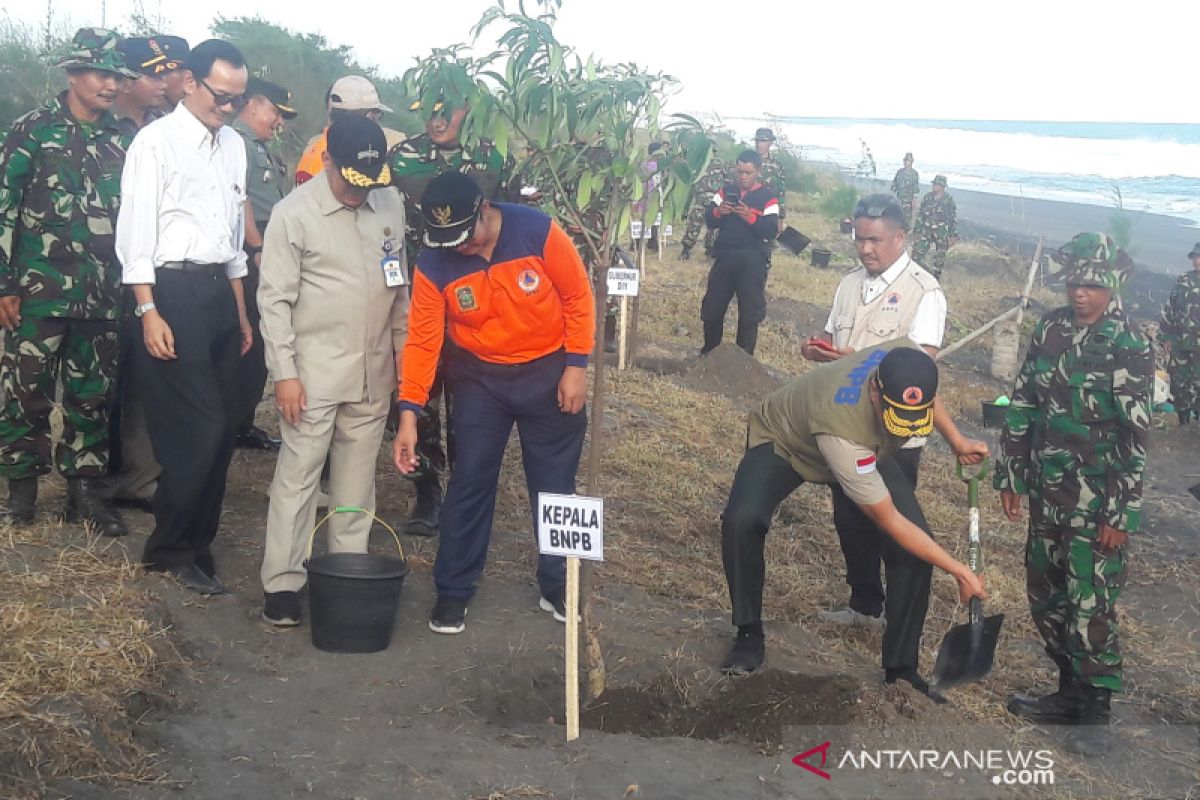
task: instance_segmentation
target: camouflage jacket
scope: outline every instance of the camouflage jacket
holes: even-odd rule
[[[1087,327],[1076,326],[1070,306],[1049,311],[1036,326],[1027,355],[1017,379],[1001,440],[994,482],[996,489],[1031,495],[1031,514],[1055,525],[1095,529],[1101,523],[1129,533],[1139,528],[1154,365],[1151,347],[1114,300],[1099,321]]]
[[[919,176],[917,171],[910,167],[903,167],[896,173],[891,186],[892,193],[905,204],[911,205],[919,189]]]
[[[80,123],[68,112],[65,91],[46,105],[17,119],[7,136],[0,154],[0,296],[20,295],[22,315],[41,318],[116,319],[122,273],[115,255],[115,223],[119,206],[121,170],[130,137],[120,132],[113,117],[107,113],[96,123]]]
[[[393,148],[388,155],[393,184],[404,194],[406,217],[406,236],[410,249],[410,259],[415,263],[416,253],[420,249],[423,224],[419,202],[430,182],[438,175],[454,170],[470,175],[478,184],[485,198],[491,200],[506,200],[509,180],[513,172],[514,160],[511,155],[506,159],[489,141],[482,142],[477,150],[469,151],[461,147],[444,148],[434,144],[428,135],[424,133],[407,139]]]
[[[782,220],[786,215],[785,192],[786,175],[782,164],[770,156],[763,160],[761,171],[761,180],[764,185],[768,186],[775,192],[779,206],[779,216]]]
[[[957,225],[956,204],[949,192],[945,192],[939,200],[931,191],[924,196],[917,214],[913,230],[915,236],[923,236],[935,241],[944,241],[957,236]]]
[[[693,182],[691,203],[692,207],[698,206],[703,210],[711,200],[712,196],[719,190],[725,180],[726,166],[722,159],[714,154],[710,159],[707,169]]]
[[[1165,341],[1175,349],[1191,351],[1200,351],[1200,271],[1192,270],[1180,276],[1163,310],[1163,320],[1162,333]]]

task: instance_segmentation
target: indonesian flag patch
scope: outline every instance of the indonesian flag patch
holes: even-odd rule
[[[876,456],[873,454],[863,458],[856,459],[856,468],[857,474],[862,475],[868,474],[876,470]]]

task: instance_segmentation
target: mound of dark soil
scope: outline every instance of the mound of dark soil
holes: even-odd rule
[[[733,343],[724,343],[699,359],[696,364],[678,380],[682,385],[693,390],[721,395],[736,400],[758,400],[780,387],[784,381],[783,377],[777,375]]]

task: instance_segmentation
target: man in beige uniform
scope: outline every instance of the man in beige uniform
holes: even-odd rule
[[[258,298],[267,363],[275,382],[276,403],[282,415],[282,444],[271,489],[261,578],[265,591],[264,620],[280,627],[300,624],[299,591],[307,581],[303,561],[316,514],[319,477],[328,455],[330,462],[330,505],[375,509],[375,469],[407,330],[408,296],[404,241],[405,222],[402,197],[390,184],[385,135],[378,124],[362,116],[349,116],[331,124],[321,173],[275,205],[265,235]],[[330,521],[330,551],[365,552],[372,520],[366,514],[342,514]]]
[[[905,335],[934,356],[942,344],[947,312],[946,299],[936,279],[908,257],[905,249],[907,216],[899,202],[891,194],[875,194],[862,198],[854,210],[855,242],[862,267],[846,275],[837,288],[824,333],[807,341],[801,352],[808,359],[822,364],[873,345]],[[846,565],[846,581],[852,590],[846,607],[820,613],[821,620],[839,625],[883,628],[885,595],[881,575],[881,547],[875,526],[836,484],[831,487],[835,524]],[[912,437],[892,456],[915,488],[925,437]]]
[[[888,624],[884,634],[882,659],[887,683],[903,680],[927,694],[931,690],[917,672],[920,637],[927,609],[932,564],[954,576],[962,600],[984,595],[981,579],[963,564],[953,559],[932,538],[911,484],[889,456],[905,438],[928,435],[936,425],[962,463],[978,463],[987,452],[987,444],[962,437],[936,398],[938,375],[934,361],[907,338],[876,345],[810,371],[768,396],[750,416],[746,451],[736,473],[722,521],[722,554],[737,633],[736,643],[720,665],[726,673],[756,671],[764,661],[764,635],[761,617],[765,570],[763,554],[766,534],[776,509],[787,496],[805,481],[840,486],[886,537],[882,545],[888,584]]]

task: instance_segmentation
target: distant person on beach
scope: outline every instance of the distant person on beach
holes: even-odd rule
[[[1170,355],[1169,373],[1173,403],[1181,426],[1196,421],[1200,412],[1200,241],[1187,254],[1193,265],[1192,270],[1180,276],[1163,311],[1163,340]]]
[[[732,607],[732,622],[738,629],[735,643],[719,667],[728,674],[755,672],[765,660],[762,602],[765,575],[764,544],[770,523],[780,503],[805,481],[839,487],[880,532],[888,583],[888,623],[883,635],[882,662],[888,684],[902,680],[939,701],[918,671],[919,646],[928,604],[933,565],[955,578],[962,602],[985,593],[982,578],[946,553],[932,538],[911,480],[892,454],[907,439],[954,428],[937,397],[938,369],[932,358],[909,339],[901,338],[872,346],[811,370],[765,398],[749,417],[746,451],[737,469],[722,518],[722,556]],[[959,436],[950,443],[961,463],[979,463],[988,451],[987,444]]]
[[[1127,580],[1126,543],[1139,529],[1155,358],[1148,341],[1126,316],[1118,297],[1133,262],[1105,233],[1080,233],[1050,256],[1062,266],[1069,304],[1050,311],[1038,322],[1011,396],[994,478],[1006,517],[1015,523],[1021,516],[1021,495],[1030,495],[1030,519],[1025,554],[1027,592],[1033,620],[1059,673],[1058,691],[1039,697],[1013,696],[1007,706],[1011,713],[1040,724],[1079,725],[1065,743],[1069,751],[1093,756],[1108,750],[1111,695],[1123,686],[1116,603]]]
[[[947,315],[947,300],[936,280],[907,255],[905,244],[908,217],[896,198],[888,194],[874,194],[861,199],[854,210],[855,244],[862,267],[846,275],[838,286],[824,331],[801,347],[804,358],[819,363],[834,361],[904,335],[934,356],[941,347]],[[838,625],[884,629],[885,592],[881,578],[882,542],[875,524],[837,484],[831,486],[835,526],[845,561],[850,597],[846,607],[820,613],[820,619]],[[891,456],[915,488],[925,437],[911,437]],[[948,441],[960,438],[956,428],[941,431]]]
[[[703,325],[704,339],[701,355],[706,354],[721,343],[725,316],[731,301],[736,294],[738,301],[737,345],[752,356],[755,351],[759,326],[766,314],[765,288],[771,248],[778,233],[778,201],[773,190],[763,184],[760,177],[761,157],[754,150],[746,150],[739,155],[735,168],[736,180],[724,185],[709,202],[705,217],[707,227],[719,230],[714,245],[715,260],[709,274],[700,314]]]
[[[903,167],[896,172],[891,187],[891,191],[899,201],[907,221],[906,227],[912,223],[912,216],[919,187],[919,174],[913,167],[914,160],[912,152],[907,152],[903,160]]]
[[[940,281],[945,265],[946,252],[958,241],[956,205],[954,199],[947,191],[947,179],[942,175],[937,175],[932,182],[931,191],[925,195],[919,208],[913,230],[914,240],[912,257]],[[931,262],[926,260],[931,246],[934,250]]]

